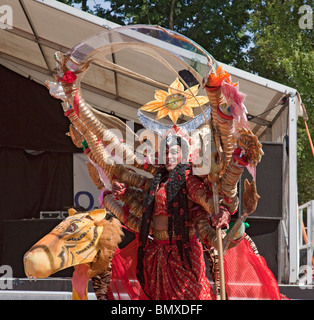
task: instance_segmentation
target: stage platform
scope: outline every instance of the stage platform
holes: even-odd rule
[[[12,289],[0,290],[0,300],[72,300],[72,287],[71,278],[60,278],[50,277],[45,279],[39,279],[30,281],[28,278],[14,278],[12,281]],[[88,289],[88,300],[97,300],[93,290],[91,282],[90,281]]]
[[[72,300],[72,289],[71,278],[60,278],[50,277],[52,278],[41,279],[31,281],[27,278],[16,278],[12,279],[12,289],[0,290],[0,300]],[[280,292],[292,300],[314,300],[314,286],[306,286],[303,288],[298,285],[284,285],[279,285]],[[88,289],[88,300],[96,300],[96,297],[93,291],[92,285],[90,281]]]

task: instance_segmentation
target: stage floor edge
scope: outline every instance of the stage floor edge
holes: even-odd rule
[[[44,279],[39,279],[30,281],[28,278],[18,278],[8,279],[3,283],[1,283],[0,294],[0,300],[72,300],[72,287],[71,278],[62,278],[51,277]],[[279,288],[280,292],[292,300],[314,300],[314,285],[304,285],[306,286],[283,284],[279,284]],[[90,280],[88,288],[88,300],[96,300],[91,281]]]

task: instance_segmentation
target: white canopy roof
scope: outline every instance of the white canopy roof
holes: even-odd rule
[[[0,0],[0,6],[8,5],[12,8],[13,20],[13,28],[3,25],[0,31],[0,63],[13,70],[42,84],[47,80],[51,80],[52,72],[55,66],[54,53],[58,51],[64,53],[84,40],[107,29],[119,28],[119,25],[63,4],[53,0]],[[247,95],[245,103],[249,115],[251,130],[263,140],[274,141],[281,141],[286,129],[281,126],[273,132],[266,128],[272,128],[279,118],[283,111],[287,110],[288,100],[282,101],[284,97],[297,95],[297,90],[230,66],[222,64],[224,69],[231,74],[233,82],[239,82],[240,91]],[[113,72],[97,66],[93,65],[82,81],[82,89],[85,100],[98,109],[108,112],[113,112],[120,117],[137,122],[137,109],[144,104],[153,99],[153,88],[144,83],[140,83],[130,77]],[[140,60],[141,68],[147,68],[147,72],[158,72],[158,70],[151,70],[152,66],[149,62]]]

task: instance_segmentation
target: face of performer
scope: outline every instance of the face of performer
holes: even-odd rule
[[[166,151],[165,158],[165,163],[166,169],[170,172],[181,162],[182,158],[182,151],[180,146],[178,145],[174,145],[169,147],[167,145]]]

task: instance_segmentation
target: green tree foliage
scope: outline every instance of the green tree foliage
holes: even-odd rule
[[[82,6],[82,10],[92,12],[101,17],[122,25],[135,24],[148,24],[159,25],[176,31],[187,36],[208,50],[217,60],[256,74],[297,89],[301,96],[309,117],[308,124],[312,138],[314,138],[313,82],[314,74],[313,29],[301,29],[300,22],[304,13],[298,11],[302,5],[312,5],[312,1],[300,0],[156,0],[105,0],[100,5],[99,1],[73,0],[59,0],[63,2],[72,5],[79,2]],[[299,118],[298,127],[298,192],[300,204],[314,199],[314,161],[303,120]]]
[[[259,75],[297,89],[301,96],[309,118],[308,125],[311,137],[314,138],[314,121],[313,88],[314,70],[313,29],[301,29],[300,23],[303,13],[299,13],[300,7],[305,4],[311,4],[311,1],[293,0],[280,1],[276,0],[261,1],[257,0],[251,0],[251,18],[247,28],[252,34],[252,41],[254,45],[247,54],[248,60],[245,67],[248,71],[258,73]],[[299,203],[301,204],[314,199],[314,159],[312,154],[303,119],[299,119],[298,124],[298,144],[297,148],[298,158],[298,189]]]
[[[159,25],[178,32],[187,36],[205,48],[219,61],[235,65],[242,61],[241,56],[243,54],[242,50],[249,46],[250,42],[250,38],[245,32],[245,25],[249,22],[250,15],[246,7],[248,2],[244,0],[231,1],[227,0],[123,0],[118,0],[114,1],[104,1],[110,3],[110,7],[106,9],[97,4],[95,7],[95,13],[99,16],[122,25],[135,24],[146,24]]]

